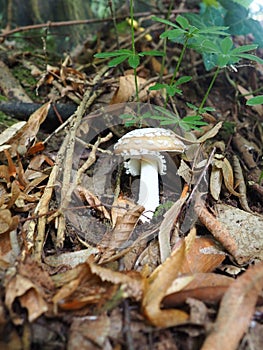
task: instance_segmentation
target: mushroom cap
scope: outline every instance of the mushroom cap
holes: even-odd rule
[[[186,148],[184,144],[181,140],[177,138],[176,134],[172,130],[161,128],[143,128],[141,129],[136,129],[126,134],[115,144],[114,149],[115,154],[125,155],[129,154],[131,155],[141,153],[141,154],[151,152],[168,152],[183,153]]]
[[[172,130],[161,128],[143,128],[141,129],[137,129],[127,133],[114,145],[114,153],[122,156],[126,159],[130,158],[130,161],[125,164],[127,173],[131,173],[133,175],[138,175],[139,169],[139,160],[150,161],[157,161],[159,174],[164,174],[166,170],[165,158],[159,152],[163,152],[183,153],[186,148],[184,144],[176,135]]]

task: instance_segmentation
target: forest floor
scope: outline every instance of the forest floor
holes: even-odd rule
[[[0,45],[0,91],[4,98],[0,105],[1,114],[0,217],[0,348],[7,349],[154,349],[263,349],[263,235],[263,159],[263,105],[247,107],[248,92],[257,90],[263,83],[263,66],[257,63],[237,65],[234,69],[222,69],[205,105],[216,109],[203,115],[206,126],[189,132],[172,125],[163,126],[151,116],[160,114],[165,104],[165,91],[149,91],[148,86],[158,81],[161,59],[145,56],[137,69],[140,91],[140,109],[135,101],[134,71],[124,64],[119,68],[109,68],[106,61],[92,57],[98,51],[111,51],[117,47],[114,32],[105,27],[95,41],[88,41],[70,55],[60,54],[45,56],[42,49],[27,50],[10,38]],[[136,203],[139,179],[124,172],[122,159],[114,154],[113,147],[124,134],[139,126],[125,126],[123,115],[130,115],[145,127],[163,127],[172,129],[181,137],[198,143],[185,142],[187,148],[184,155],[165,154],[168,173],[159,177],[161,204],[152,220],[144,223],[138,218],[144,209]],[[183,85],[182,94],[168,100],[166,108],[173,116],[190,114],[186,102],[199,105],[212,78],[212,72],[205,70],[201,56],[190,49],[185,55],[181,74],[192,76],[192,82]],[[135,34],[138,52],[158,49],[160,26],[146,28],[152,37],[149,42],[139,30]],[[163,78],[169,83],[181,46],[169,43]],[[130,42],[130,32],[120,35],[120,46],[125,49]],[[246,44],[247,37],[235,37],[236,44]],[[147,118],[140,119],[141,114],[147,112]],[[263,59],[262,49],[256,53]]]

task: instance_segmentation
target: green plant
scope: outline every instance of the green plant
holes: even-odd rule
[[[176,19],[176,24],[168,20],[153,16],[152,19],[156,21],[164,24],[168,26],[172,27],[172,29],[168,29],[163,32],[159,37],[163,39],[168,39],[182,44],[183,46],[175,68],[173,74],[170,84],[157,83],[155,86],[150,88],[151,90],[164,88],[167,94],[166,101],[166,105],[168,100],[169,96],[173,96],[177,93],[181,94],[181,90],[178,89],[178,85],[191,81],[191,77],[187,76],[180,77],[177,81],[175,81],[184,56],[186,50],[190,45],[194,43],[198,48],[207,37],[207,35],[224,36],[229,35],[224,31],[228,28],[218,26],[199,28],[190,24],[188,20],[184,16],[178,15]]]
[[[208,22],[209,14],[208,10],[205,17],[194,14],[189,14],[188,18],[185,16],[178,15],[175,23],[168,20],[154,16],[152,19],[158,22],[165,24],[166,29],[160,36],[164,41],[169,40],[182,44],[182,49],[169,84],[161,82],[156,83],[150,90],[155,90],[166,89],[166,95],[165,108],[169,97],[173,97],[176,94],[182,95],[181,85],[189,82],[193,78],[190,76],[182,76],[177,79],[179,71],[186,49],[191,48],[206,57],[206,68],[212,69],[216,67],[214,74],[199,107],[195,106],[190,103],[186,104],[193,110],[194,115],[189,115],[181,119],[165,109],[159,110],[161,115],[146,115],[134,116],[125,114],[121,117],[125,120],[125,125],[129,126],[137,124],[141,126],[145,118],[159,119],[160,125],[178,125],[186,130],[192,129],[196,129],[206,124],[202,119],[203,114],[214,109],[205,106],[206,101],[220,71],[224,67],[238,63],[241,59],[245,59],[262,63],[263,61],[258,57],[247,52],[257,49],[257,44],[245,45],[238,47],[234,47],[234,44],[227,31],[228,27],[220,25],[215,25],[221,21],[216,19],[213,26],[209,20]],[[159,56],[164,56],[166,53],[166,45],[164,45],[164,52],[160,52],[155,50],[137,53],[135,47],[133,17],[133,1],[130,1],[131,31],[132,49],[122,49],[111,52],[99,53],[94,56],[98,58],[111,58],[108,64],[112,67],[116,66],[126,61],[134,71],[135,84],[137,100],[139,102],[139,93],[136,68],[140,65],[140,58],[146,55]],[[207,24],[203,19],[207,19]],[[210,66],[208,64],[209,60]]]
[[[259,96],[254,97],[250,99],[246,102],[247,105],[252,106],[256,105],[263,104],[263,95],[259,95]]]
[[[137,53],[136,51],[135,44],[134,29],[134,25],[133,0],[130,0],[130,4],[131,32],[131,38],[132,48],[131,50],[127,49],[121,49],[111,52],[107,52],[95,54],[94,57],[99,58],[111,58],[108,64],[110,67],[114,67],[126,61],[127,61],[130,67],[133,68],[135,82],[136,98],[139,103],[139,91],[137,75],[137,70],[136,70],[140,63],[140,58],[144,56],[161,56],[164,54],[161,52],[156,50],[148,51]]]

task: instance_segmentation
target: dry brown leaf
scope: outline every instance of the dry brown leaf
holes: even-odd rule
[[[220,195],[222,184],[223,177],[222,174],[221,168],[219,168],[214,164],[212,164],[212,167],[210,177],[210,192],[214,199],[217,200],[218,200]]]
[[[216,124],[216,125],[197,140],[199,142],[197,143],[202,143],[206,141],[208,139],[213,138],[216,134],[217,136],[217,134],[221,128],[223,124],[223,122],[220,122]]]
[[[9,174],[10,177],[14,177],[15,179],[16,175],[16,167],[13,161],[9,152],[9,150],[4,150],[4,153],[8,162],[8,166]]]
[[[81,350],[87,350],[112,349],[111,345],[106,343],[111,331],[111,322],[110,318],[106,315],[101,315],[94,318],[80,317],[74,317],[73,321],[70,326],[68,344],[67,343],[68,349],[75,350],[79,350],[81,345]]]
[[[167,259],[171,252],[171,246],[170,242],[171,232],[177,220],[181,210],[187,198],[187,196],[183,197],[185,198],[181,198],[175,202],[169,210],[164,214],[164,218],[162,222],[160,227],[158,236],[160,252],[161,260],[161,262],[163,262]]]
[[[109,237],[110,235],[110,239],[107,243],[107,247],[110,248],[118,249],[123,248],[123,246],[127,242],[133,231],[144,209],[145,208],[139,205],[134,205],[133,207],[126,212],[126,214],[121,217],[118,218],[114,229],[110,232]],[[100,244],[103,246],[107,242],[103,239]]]
[[[39,154],[39,155],[34,156],[30,161],[24,174],[25,177],[28,182],[38,177],[42,177],[43,176],[43,172],[42,168],[44,163],[46,163],[50,166],[52,166],[55,164],[54,163],[50,158],[43,154]]]
[[[0,212],[0,234],[4,233],[10,230],[10,226],[12,225],[12,217],[11,213],[9,209],[1,209]]]
[[[33,113],[28,120],[20,130],[11,138],[10,138],[8,142],[11,146],[10,152],[12,157],[16,155],[17,151],[20,154],[25,154],[30,143],[34,140],[39,130],[40,126],[45,120],[49,110],[51,102],[47,102]]]
[[[11,316],[13,322],[17,325],[21,325],[24,321],[23,316],[16,313],[13,309],[13,305],[16,299],[20,300],[21,305],[27,309],[29,322],[32,322],[48,310],[48,306],[43,297],[41,292],[38,287],[27,278],[24,277],[18,274],[9,281],[6,287],[6,294],[5,303],[8,309]]]
[[[130,75],[122,76],[119,79],[119,86],[117,90],[111,100],[110,104],[117,104],[129,101],[131,97],[135,95],[135,84],[134,75],[128,74]],[[156,91],[148,91],[149,87],[155,85],[153,84],[149,84],[142,90],[141,90],[139,94],[139,98],[141,102],[145,102],[148,98],[152,98],[156,95]],[[137,77],[138,81],[138,86],[139,88],[144,85],[147,81],[141,77]]]
[[[92,247],[87,248],[89,249],[83,249],[79,251],[69,252],[63,253],[59,255],[52,255],[45,257],[44,262],[48,265],[55,267],[59,267],[60,265],[64,265],[71,266],[72,268],[76,266],[85,262],[90,255],[99,253],[99,252],[98,248]]]
[[[96,210],[100,211],[104,216],[105,218],[109,220],[111,219],[110,215],[107,210],[102,204],[100,200],[91,192],[87,189],[81,186],[78,186],[77,189],[78,192],[83,201],[85,201],[92,207]]]
[[[133,271],[129,273],[125,272],[114,271],[96,264],[91,261],[87,261],[92,273],[100,277],[101,280],[109,282],[113,284],[121,285],[126,297],[130,297],[136,300],[141,300],[143,291],[144,280],[139,272]]]
[[[163,306],[166,308],[170,308],[175,307],[185,302],[189,297],[201,300],[207,302],[218,302],[222,297],[228,288],[233,282],[233,278],[228,277],[223,275],[212,273],[195,273],[191,275],[184,275],[177,278],[168,290],[166,295],[162,302]]]
[[[170,256],[164,263],[157,267],[150,277],[149,277],[146,285],[142,303],[143,313],[152,324],[158,327],[167,327],[181,324],[187,321],[189,317],[188,314],[180,310],[161,310],[161,303],[168,289],[180,271],[181,266],[185,255],[185,241],[181,239],[180,243]]]
[[[224,158],[222,164],[222,172],[224,180],[225,185],[228,191],[232,194],[239,197],[240,195],[239,193],[234,190],[234,177],[232,167],[230,163],[227,159],[228,158]]]
[[[185,258],[181,267],[181,273],[188,273],[207,272],[211,272],[221,264],[225,258],[225,253],[218,249],[216,242],[212,239],[207,237],[196,237],[190,247],[187,251]]]
[[[8,167],[5,165],[0,165],[0,178],[4,179],[8,185],[10,182],[10,175]]]
[[[252,213],[251,209],[250,209],[247,201],[246,190],[246,185],[242,170],[240,162],[237,156],[235,154],[233,157],[233,168],[236,182],[238,185],[238,190],[240,195],[239,200],[240,204],[242,208],[243,209],[251,213]]]
[[[220,349],[229,350],[236,350],[242,337],[248,328],[254,311],[258,296],[261,292],[263,288],[263,262],[260,263],[250,268],[234,281],[225,294],[221,302],[219,312],[212,331],[206,339],[201,349],[204,350],[222,350]]]
[[[10,143],[10,139],[11,141],[23,128],[26,124],[25,120],[14,124],[3,131],[0,135],[0,145],[5,145]]]
[[[250,260],[255,259],[263,260],[263,242],[260,227],[262,227],[263,219],[261,216],[256,215],[246,212],[234,207],[222,204],[216,204],[215,209],[217,213],[216,216],[212,215],[207,209],[201,199],[198,199],[195,206],[195,210],[201,223],[209,230],[216,240],[218,240],[235,259],[240,264],[248,263]]]
[[[117,220],[121,219],[127,212],[127,211],[136,206],[136,205],[131,199],[122,197],[123,196],[119,196],[116,200],[115,198],[114,201],[112,205],[111,214],[112,226],[113,228],[116,226]]]
[[[53,278],[54,282],[58,285],[62,284],[62,288],[56,293],[52,299],[54,305],[55,311],[56,309],[58,304],[64,303],[65,299],[69,298],[76,290],[80,284],[84,277],[90,274],[90,270],[88,269],[86,264],[80,264],[71,270],[67,273],[63,273]]]

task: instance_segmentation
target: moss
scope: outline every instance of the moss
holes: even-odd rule
[[[25,90],[29,97],[33,100],[36,98],[35,92],[36,84],[37,81],[36,80],[24,66],[18,65],[19,66],[15,66],[12,70],[12,72],[15,77],[20,83]]]

